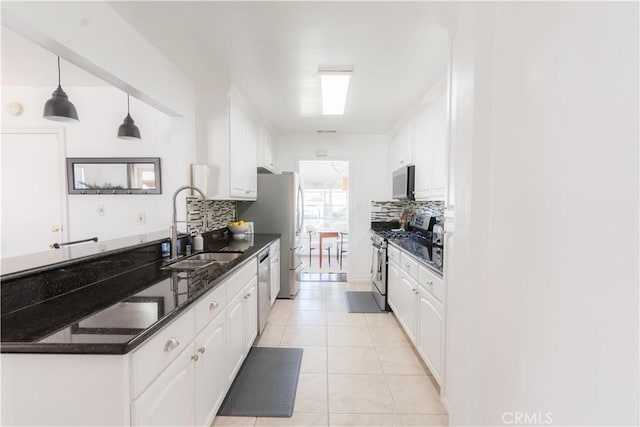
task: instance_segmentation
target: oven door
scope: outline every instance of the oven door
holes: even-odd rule
[[[371,268],[372,280],[378,292],[382,296],[386,296],[386,248],[373,244],[372,247],[372,263]]]

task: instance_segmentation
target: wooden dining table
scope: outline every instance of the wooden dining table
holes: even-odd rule
[[[319,244],[319,267],[322,268],[323,246],[323,239],[328,238],[338,238],[339,236],[339,232],[335,231],[325,231],[321,232],[318,232]]]

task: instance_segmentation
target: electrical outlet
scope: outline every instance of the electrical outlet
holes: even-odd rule
[[[142,225],[144,225],[146,221],[146,216],[145,212],[139,212],[137,216],[137,224]]]
[[[104,216],[105,214],[105,209],[103,204],[98,204],[96,210],[97,216]]]

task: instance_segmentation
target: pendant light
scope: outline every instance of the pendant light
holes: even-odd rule
[[[127,94],[127,115],[124,119],[123,123],[119,126],[118,133],[118,138],[126,140],[137,141],[141,140],[141,135],[139,130],[130,115],[129,100],[129,94]]]
[[[57,59],[58,63],[58,76],[59,84],[56,90],[52,93],[52,97],[45,103],[44,109],[43,118],[50,120],[62,122],[77,122],[79,121],[77,112],[75,106],[68,100],[68,96],[61,87],[60,80],[60,59],[59,55]]]

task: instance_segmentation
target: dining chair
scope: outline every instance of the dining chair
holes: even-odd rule
[[[338,251],[340,268],[342,271],[343,263],[343,254],[348,251],[348,233],[346,232],[340,232],[340,240],[338,243]],[[347,249],[344,248],[346,247]]]

